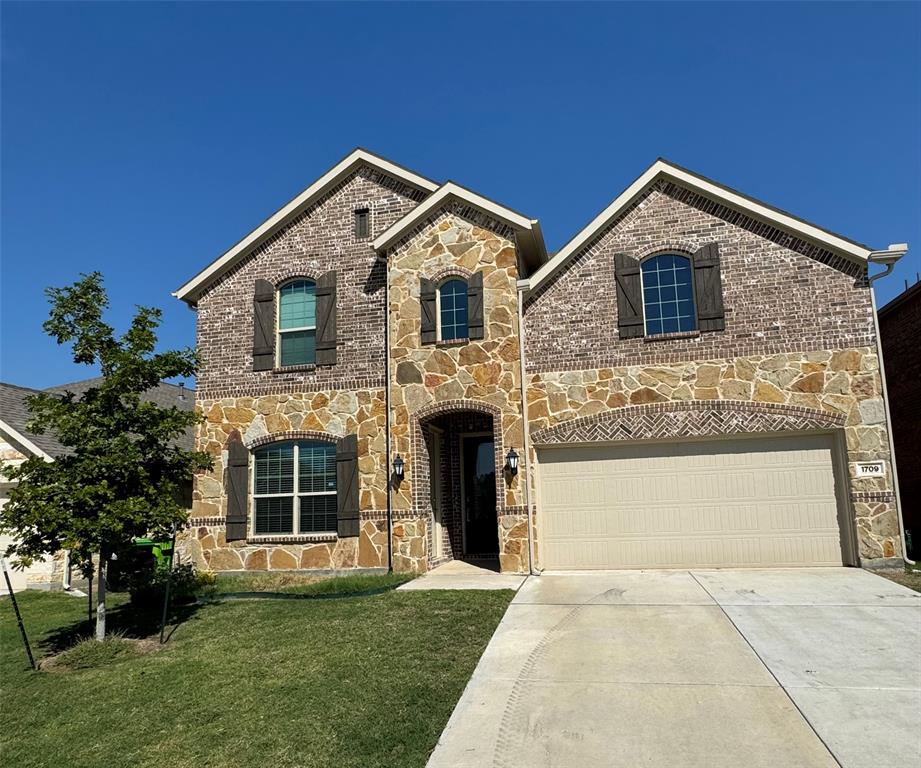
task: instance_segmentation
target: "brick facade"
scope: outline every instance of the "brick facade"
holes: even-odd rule
[[[491,432],[495,445],[498,549],[502,570],[524,572],[530,568],[526,490],[536,500],[540,445],[570,442],[682,438],[757,432],[823,431],[836,434],[849,462],[890,459],[865,267],[671,183],[659,180],[519,306],[520,255],[514,228],[488,213],[452,199],[427,213],[383,253],[374,253],[370,242],[426,198],[427,193],[367,165],[341,181],[204,290],[198,301],[198,342],[202,360],[196,403],[207,418],[198,435],[199,445],[215,458],[215,470],[198,478],[192,526],[183,536],[181,551],[202,567],[225,570],[383,567],[422,572],[445,559],[463,556],[463,509],[460,494],[460,435]],[[358,439],[360,529],[359,536],[254,537],[228,543],[224,534],[226,443],[235,432],[250,449],[281,439],[336,439],[354,433]],[[689,254],[714,241],[719,244],[726,330],[619,339],[613,254],[623,252],[638,258],[661,252]],[[293,276],[316,278],[333,269],[337,274],[337,364],[255,372],[252,363],[254,282],[261,278],[275,285]],[[479,275],[483,275],[484,339],[422,344],[420,281]],[[899,557],[901,547],[889,472],[885,478],[851,478],[847,498],[863,563]],[[436,543],[431,487],[433,471],[440,475],[441,541]],[[355,238],[354,211],[370,209],[370,238]],[[523,455],[518,476],[503,471],[509,448]],[[397,453],[406,463],[400,483],[387,472]],[[524,314],[525,371],[520,356],[519,310]],[[440,445],[441,464],[432,466],[435,441]],[[531,453],[524,455],[525,425],[532,441]],[[539,541],[539,509],[532,518]],[[527,426],[521,387],[526,390]]]

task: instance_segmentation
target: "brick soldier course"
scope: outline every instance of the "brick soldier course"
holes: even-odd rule
[[[536,221],[451,183],[442,186],[363,150],[357,150],[176,293],[198,311],[198,345],[202,360],[195,402],[205,417],[196,439],[215,459],[214,469],[197,479],[191,525],[179,551],[202,567],[230,571],[388,567],[418,572],[465,553],[461,438],[470,433],[491,435],[495,456],[495,553],[503,571],[526,572],[540,536],[539,447],[548,445],[819,431],[838,435],[848,462],[890,460],[865,255],[868,249],[807,225],[669,165],[657,164],[632,187],[633,194],[604,221],[586,228],[554,258],[547,257]],[[251,458],[260,447],[298,439],[337,446],[337,531],[277,536],[254,534]],[[695,331],[649,336],[629,313],[631,278],[643,260],[661,253],[685,255],[694,265],[699,323]],[[873,564],[901,557],[899,521],[889,471],[883,477],[849,478],[845,495],[856,563]],[[317,364],[281,368],[275,351],[276,290],[295,277],[317,284]],[[467,282],[469,337],[441,340],[439,286],[454,278]],[[504,466],[510,448],[522,456],[517,475]],[[403,478],[395,477],[393,459],[404,461]]]

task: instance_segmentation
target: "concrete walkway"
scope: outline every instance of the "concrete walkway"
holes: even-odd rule
[[[473,562],[455,560],[444,564],[423,575],[399,587],[400,590],[486,590],[519,589],[527,576],[521,575],[499,573],[497,563],[495,569]]]
[[[531,576],[519,591],[486,650],[429,761],[430,768],[654,766],[673,768],[861,768],[921,765],[921,596],[864,570],[826,569],[617,572]]]

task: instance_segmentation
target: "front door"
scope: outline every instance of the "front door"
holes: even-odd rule
[[[498,528],[496,510],[496,474],[494,441],[491,436],[467,436],[462,438],[462,479],[465,533],[465,554],[469,556],[495,556],[498,552]]]

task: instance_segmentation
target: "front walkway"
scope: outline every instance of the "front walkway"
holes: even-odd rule
[[[519,589],[527,576],[512,574],[500,574],[497,566],[494,570],[489,563],[468,562],[460,560],[453,560],[435,568],[422,576],[407,583],[397,589],[404,590],[482,590]]]
[[[517,594],[480,661],[428,764],[430,768],[653,766],[692,768],[783,768],[907,766],[921,763],[921,595],[860,569],[818,569],[625,572],[553,574],[530,578]]]

